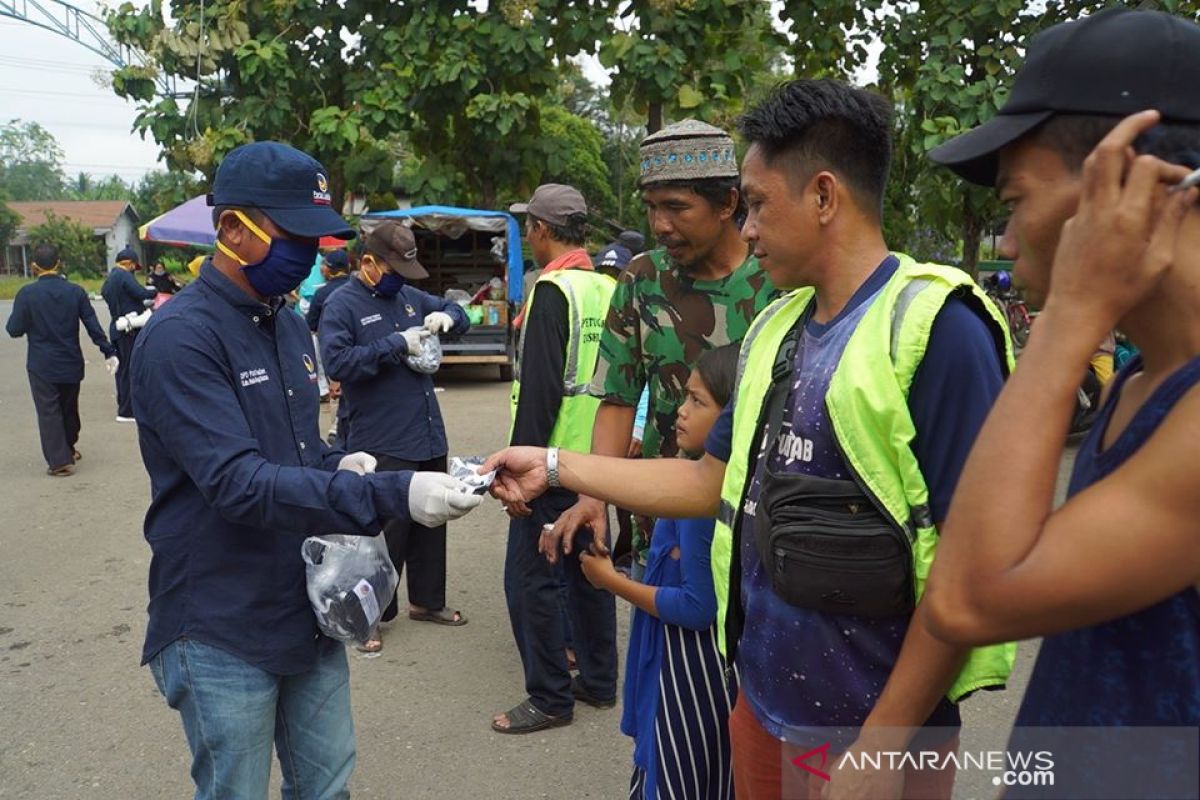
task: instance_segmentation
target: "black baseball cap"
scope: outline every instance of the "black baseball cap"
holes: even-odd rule
[[[302,151],[278,142],[263,141],[240,146],[227,154],[217,170],[211,193],[207,197],[207,205],[259,209],[279,228],[293,235],[308,238],[327,236],[342,239],[353,239],[356,233],[333,208],[327,172],[318,161]]]
[[[1162,12],[1109,8],[1086,18],[1053,26],[1032,38],[1025,62],[1016,73],[1009,98],[993,119],[929,151],[932,161],[947,166],[968,182],[988,186],[995,184],[998,152],[1056,114],[1106,115],[1121,117],[1152,109],[1160,112],[1165,122],[1200,123],[1200,25]]]

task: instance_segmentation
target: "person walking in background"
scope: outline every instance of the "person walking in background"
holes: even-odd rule
[[[59,477],[72,475],[81,455],[76,446],[81,428],[78,406],[80,384],[84,376],[84,361],[79,342],[79,326],[81,322],[89,336],[103,354],[110,376],[119,368],[117,352],[104,334],[85,290],[61,274],[58,248],[49,244],[40,244],[33,250],[33,270],[36,280],[18,290],[6,328],[11,337],[26,336],[28,342],[26,366],[37,417],[42,449],[49,475]]]
[[[123,331],[118,328],[117,320],[127,314],[144,312],[146,300],[153,300],[157,290],[140,285],[132,273],[139,269],[136,252],[127,247],[118,253],[116,264],[110,271],[101,289],[101,294],[107,305],[110,313],[109,337],[116,349],[119,362],[115,376],[117,399],[117,409],[116,422],[134,422],[133,408],[130,385],[131,354],[140,329],[132,327]]]

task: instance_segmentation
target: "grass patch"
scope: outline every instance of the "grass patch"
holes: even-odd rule
[[[20,277],[6,276],[0,278],[0,299],[13,299],[21,288],[36,279]],[[68,275],[68,279],[72,282],[80,285],[90,294],[98,294],[105,278],[85,277],[74,275]]]

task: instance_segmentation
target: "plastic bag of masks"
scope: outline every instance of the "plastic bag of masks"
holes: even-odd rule
[[[301,550],[306,566],[307,592],[321,631],[326,635],[343,642],[361,644],[368,639],[395,593],[399,577],[388,555],[384,536],[380,534],[374,537],[338,535],[305,538]]]

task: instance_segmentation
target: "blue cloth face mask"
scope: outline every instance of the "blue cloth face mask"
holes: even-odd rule
[[[377,294],[386,298],[394,298],[407,283],[403,277],[393,272],[383,269],[373,256],[369,256],[371,260],[371,266],[380,272],[380,276],[371,283],[372,290]],[[364,272],[364,277],[370,278]]]
[[[392,298],[396,296],[406,283],[404,278],[392,272],[385,272],[379,279],[374,288],[377,293],[386,298]]]
[[[238,262],[250,285],[263,297],[273,297],[285,295],[298,287],[310,273],[318,253],[318,243],[306,243],[287,239],[270,237],[238,209],[233,211],[246,227],[259,239],[269,244],[268,252],[260,261],[252,264],[245,261],[218,239],[216,245],[221,251]]]

